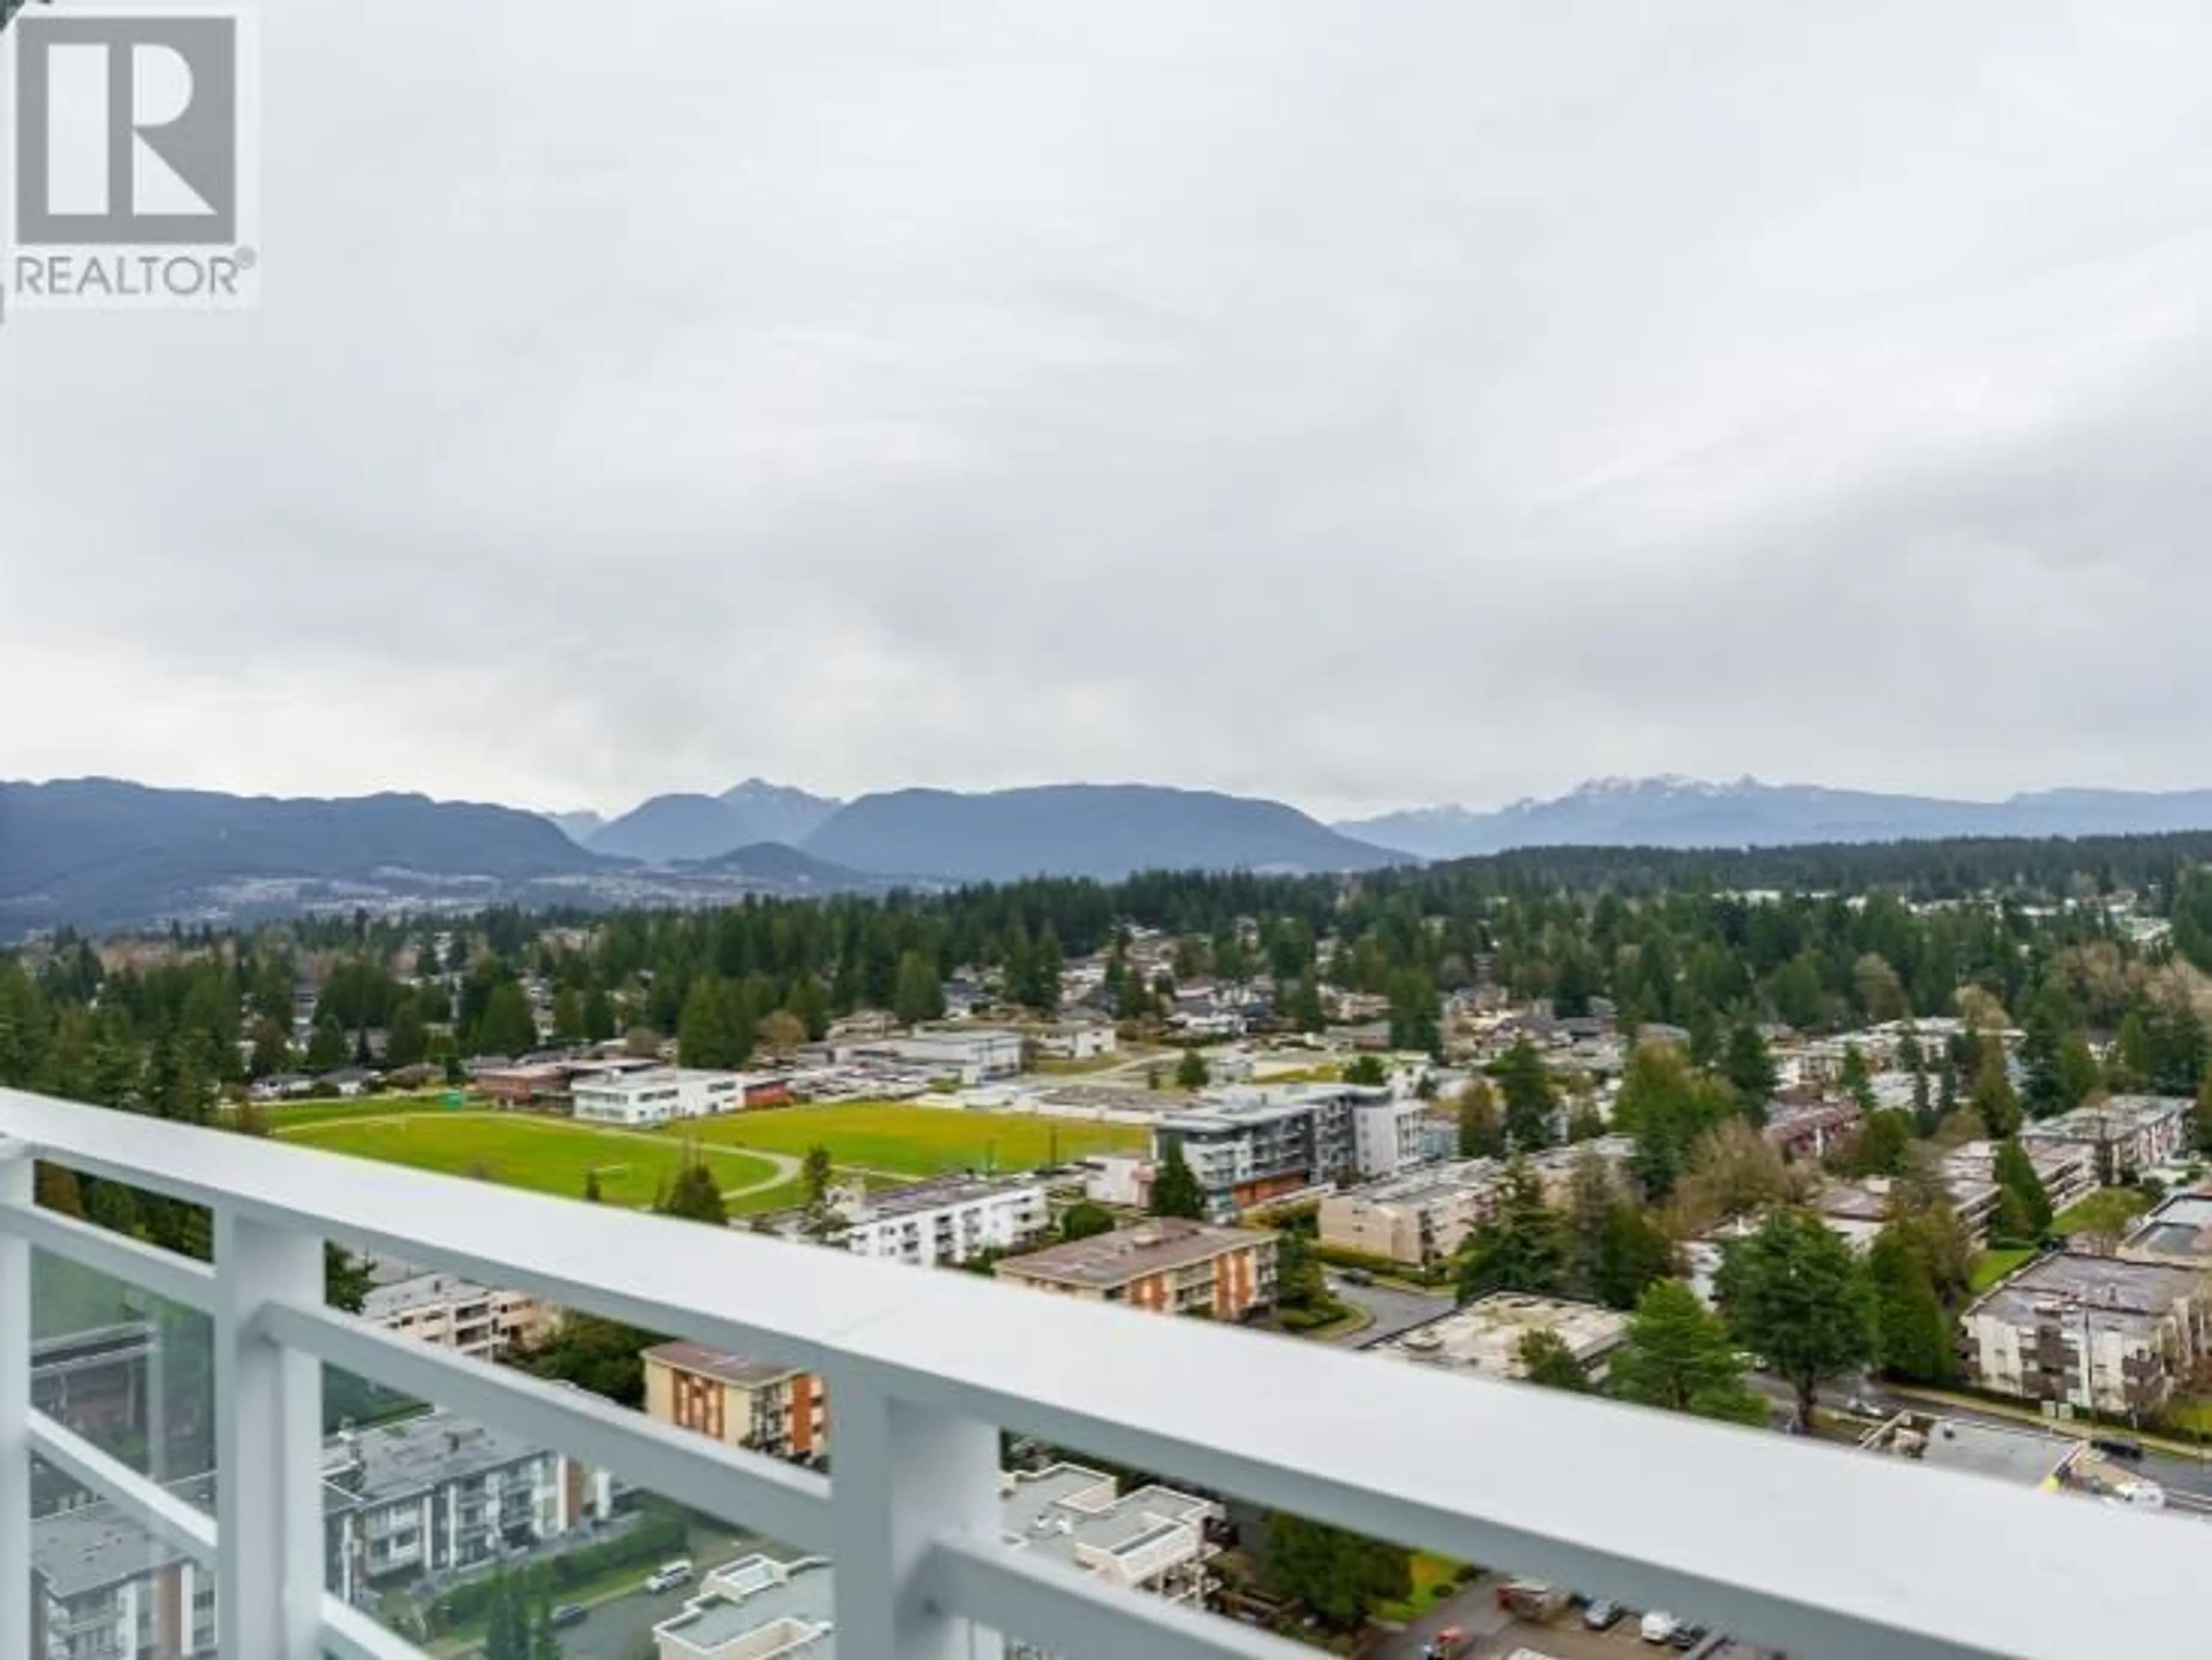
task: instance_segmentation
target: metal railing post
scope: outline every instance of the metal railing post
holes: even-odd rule
[[[954,1611],[930,1606],[917,1581],[930,1549],[938,1541],[956,1538],[996,1540],[1000,1531],[997,1427],[900,1402],[879,1388],[865,1372],[842,1367],[831,1374],[829,1400],[834,1450],[830,1500],[839,1650],[890,1660],[1000,1660],[1000,1639]]]
[[[214,1232],[219,1297],[214,1322],[217,1467],[218,1567],[216,1613],[222,1660],[274,1660],[275,1657],[309,1657],[319,1652],[325,1560],[325,1528],[320,1492],[321,1366],[312,1356],[287,1350],[264,1335],[258,1320],[263,1308],[277,1302],[319,1305],[323,1293],[323,1245],[318,1238],[218,1213]]]
[[[29,1660],[33,1629],[30,1488],[31,1248],[27,1241],[0,1228],[0,1660]],[[0,1209],[27,1207],[33,1202],[35,1164],[21,1144],[0,1141]]]

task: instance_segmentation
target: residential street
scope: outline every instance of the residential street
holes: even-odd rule
[[[1340,1272],[1331,1271],[1328,1277],[1332,1293],[1343,1302],[1366,1310],[1371,1323],[1330,1340],[1346,1347],[1362,1347],[1379,1342],[1450,1311],[1455,1301],[1449,1293],[1421,1292],[1380,1285],[1356,1286],[1346,1281]]]

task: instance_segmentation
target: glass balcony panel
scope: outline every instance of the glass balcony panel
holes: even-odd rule
[[[471,1652],[495,1639],[495,1629],[519,1618],[538,1644],[528,1660],[560,1653],[580,1660],[627,1660],[657,1652],[656,1627],[688,1620],[687,1631],[749,1628],[820,1605],[820,1623],[830,1622],[827,1564],[799,1569],[807,1554],[715,1517],[490,1421],[380,1389],[342,1369],[325,1366],[325,1589],[394,1635],[439,1653]]]

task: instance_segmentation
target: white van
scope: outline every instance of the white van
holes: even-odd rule
[[[1640,1625],[1640,1637],[1644,1643],[1656,1645],[1670,1644],[1680,1628],[1680,1622],[1674,1616],[1662,1611],[1653,1610],[1644,1614]]]
[[[679,1559],[665,1563],[645,1580],[645,1589],[649,1594],[669,1590],[690,1583],[695,1576],[694,1564],[688,1559]]]

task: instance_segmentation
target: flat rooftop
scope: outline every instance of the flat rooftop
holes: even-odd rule
[[[2161,1321],[2177,1299],[2202,1294],[2202,1275],[2193,1268],[2069,1252],[2045,1257],[2027,1266],[1968,1307],[1968,1315],[1981,1314],[2018,1326],[2031,1326],[2051,1320],[2077,1320],[2086,1310],[2101,1324],[2115,1320],[2128,1329],[2143,1329]]]
[[[740,1387],[754,1388],[792,1376],[804,1369],[787,1362],[748,1357],[714,1349],[696,1343],[678,1341],[658,1345],[643,1350],[643,1359],[683,1371],[703,1376]]]
[[[1118,1495],[1114,1478],[1086,1467],[1061,1463],[1034,1474],[1018,1473],[1002,1479],[1002,1524],[1006,1542],[1082,1566],[1081,1554],[1088,1550],[1118,1558],[1132,1557],[1183,1529],[1201,1531],[1218,1508],[1211,1502],[1155,1483]]]
[[[1038,1181],[1020,1177],[987,1178],[950,1176],[925,1181],[870,1195],[866,1205],[866,1219],[874,1220],[930,1211],[1028,1191],[1042,1193]]]
[[[779,1641],[749,1647],[747,1655],[804,1655],[806,1660],[834,1660],[834,1578],[830,1563],[815,1557],[787,1561],[757,1554],[711,1571],[684,1612],[653,1627],[656,1636],[672,1639],[703,1654],[713,1655],[753,1633],[773,1633]]]
[[[438,1411],[327,1440],[323,1450],[326,1505],[333,1510],[386,1505],[420,1494],[445,1483],[464,1480],[541,1456],[543,1447],[503,1430]]]
[[[141,1524],[112,1504],[101,1502],[58,1511],[36,1520],[33,1525],[33,1563],[35,1574],[53,1597],[66,1603],[143,1577],[183,1560],[183,1554],[153,1538]],[[169,1487],[168,1493],[196,1509],[212,1514],[216,1507],[215,1479],[210,1473]]]
[[[1204,1262],[1230,1250],[1273,1240],[1276,1235],[1267,1231],[1218,1226],[1181,1219],[1158,1219],[1020,1256],[1005,1259],[997,1265],[997,1274],[1090,1287],[1110,1287],[1147,1274]]]
[[[2112,1096],[2098,1105],[2079,1107],[2046,1119],[2029,1122],[2022,1129],[2023,1139],[2106,1140],[2191,1111],[2195,1104],[2189,1097]]]
[[[1627,1316],[1592,1304],[1515,1292],[1496,1292],[1372,1347],[1375,1353],[1443,1369],[1502,1379],[1522,1377],[1519,1347],[1533,1333],[1546,1332],[1556,1336],[1585,1365],[1603,1357],[1621,1343],[1627,1329]]]
[[[2156,1207],[2122,1243],[2122,1252],[2188,1258],[2212,1264],[2212,1195],[2189,1194],[2170,1197]]]
[[[1415,1206],[1452,1199],[1494,1186],[1502,1177],[1505,1165],[1493,1158],[1454,1160],[1382,1178],[1341,1191],[1337,1196],[1369,1204]]]

